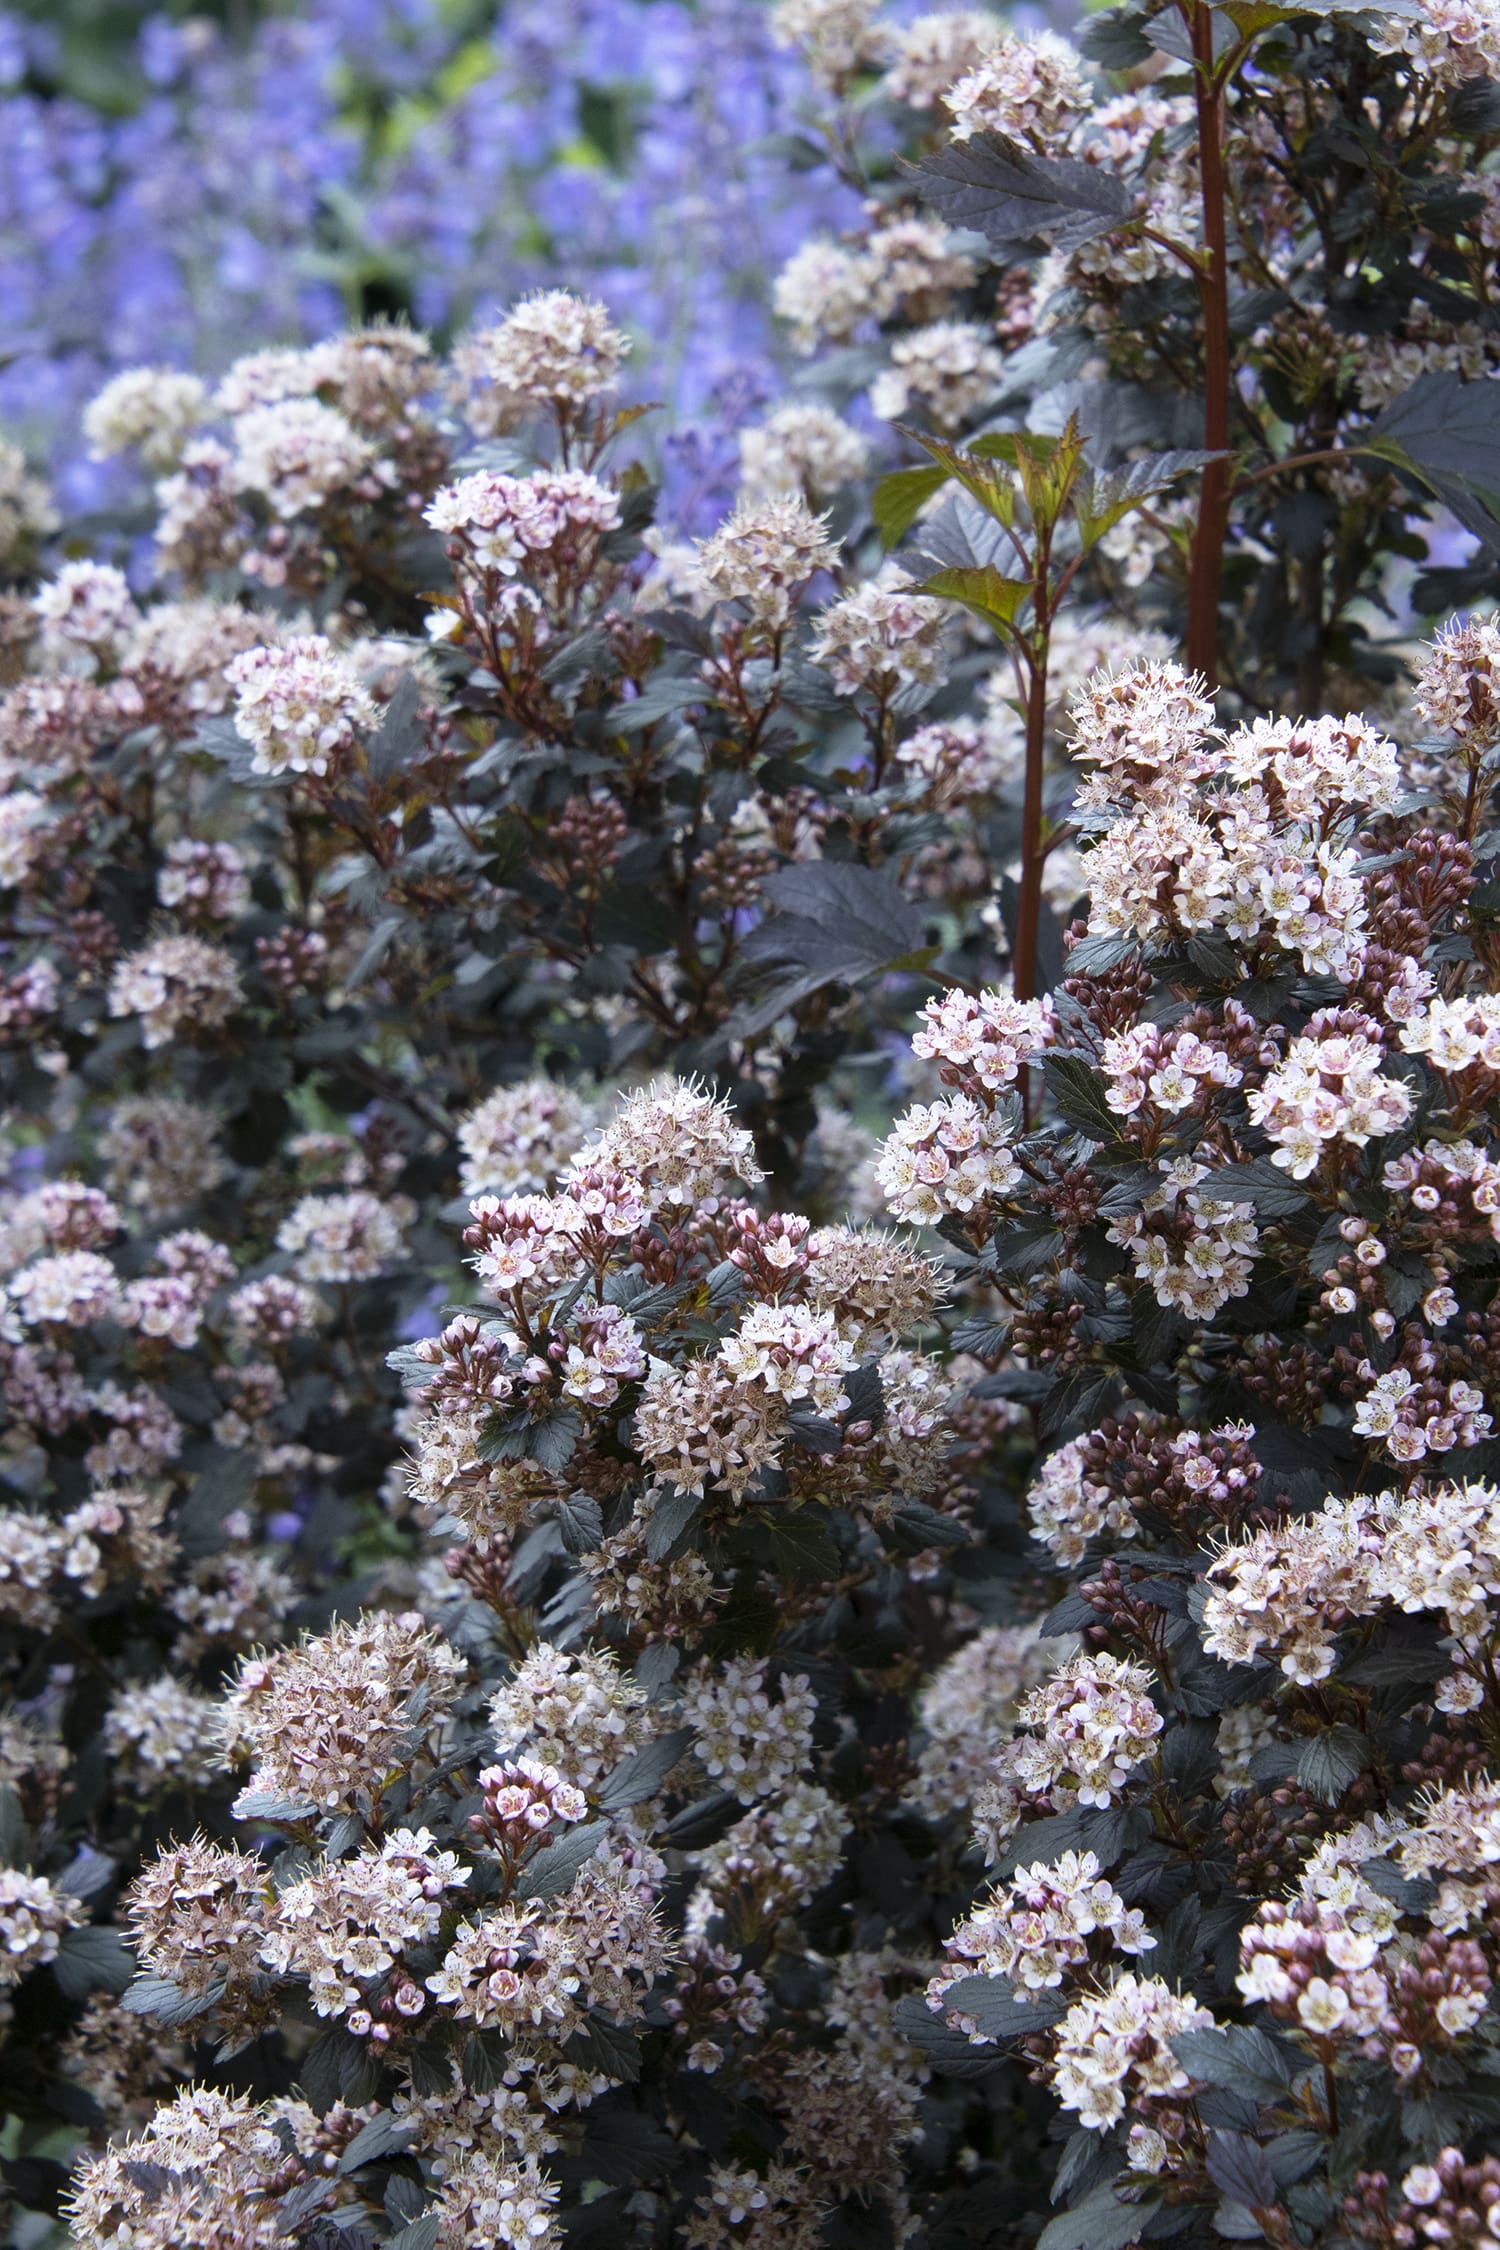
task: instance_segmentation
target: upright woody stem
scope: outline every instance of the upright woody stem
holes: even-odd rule
[[[1217,683],[1219,590],[1230,503],[1231,465],[1228,456],[1232,370],[1231,366],[1222,93],[1213,53],[1214,12],[1205,0],[1188,0],[1194,66],[1202,204],[1203,255],[1198,284],[1203,323],[1205,397],[1204,448],[1220,456],[1204,469],[1191,554],[1186,641],[1187,668],[1201,673],[1211,688]]]
[[[1026,715],[1026,750],[1020,878],[1013,957],[1014,988],[1017,999],[1031,999],[1035,993],[1044,854],[1042,848],[1043,798],[1048,649],[1045,627],[1039,643],[1031,652]]]

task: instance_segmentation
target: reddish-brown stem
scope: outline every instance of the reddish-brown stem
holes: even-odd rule
[[[1187,668],[1201,673],[1211,688],[1217,683],[1219,596],[1223,554],[1228,528],[1231,482],[1229,446],[1232,372],[1230,345],[1226,202],[1222,131],[1222,91],[1213,53],[1214,12],[1207,0],[1188,0],[1193,52],[1203,219],[1203,252],[1199,275],[1199,293],[1204,335],[1204,449],[1219,456],[1204,467],[1190,565],[1186,643]]]
[[[1031,653],[1026,715],[1026,754],[1021,851],[1021,870],[1014,944],[1014,988],[1017,999],[1031,999],[1035,994],[1042,881],[1045,856],[1042,847],[1043,789],[1047,680],[1047,643],[1044,629]]]

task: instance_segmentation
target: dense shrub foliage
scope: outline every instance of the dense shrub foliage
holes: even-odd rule
[[[1079,49],[969,12],[888,22],[856,0],[785,0],[768,27],[797,61],[806,145],[859,196],[856,222],[793,248],[773,298],[808,374],[733,433],[734,506],[658,507],[692,450],[655,425],[636,324],[586,292],[549,285],[443,348],[382,322],[239,357],[221,377],[127,366],[88,403],[81,439],[141,496],[149,540],[64,514],[18,453],[8,462],[0,626],[0,1389],[1,2176],[17,2245],[434,2250],[571,2243],[697,2250],[1241,2241],[1396,2250],[1497,2234],[1500,1922],[1500,939],[1500,628],[1483,609],[1499,484],[1489,302],[1500,26],[1482,11],[1111,10]]]

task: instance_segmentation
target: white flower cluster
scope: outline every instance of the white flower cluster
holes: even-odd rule
[[[747,425],[739,434],[741,489],[745,501],[754,504],[801,495],[809,503],[829,498],[865,472],[870,450],[863,436],[833,410],[819,404],[791,401],[778,406],[762,424]]]
[[[1083,2128],[1103,2132],[1115,2125],[1130,2107],[1148,2100],[1168,2100],[1186,2093],[1193,2081],[1173,2052],[1173,2041],[1184,2031],[1213,2025],[1213,2012],[1178,1994],[1160,1980],[1124,1972],[1103,1991],[1080,1999],[1070,2008],[1052,2037],[1048,2076],[1062,2107],[1076,2113]]]
[[[80,1898],[42,1877],[0,1867],[0,1993],[20,1982],[33,1968],[56,1959],[64,1934],[88,1920],[87,1909]]]
[[[378,1613],[335,1627],[322,1638],[244,1661],[225,1702],[225,1743],[232,1756],[249,1755],[254,1767],[247,1795],[310,1803],[329,1810],[352,1806],[371,1785],[408,1764],[425,1733],[440,1725],[467,1670],[464,1660],[426,1628],[418,1615]],[[425,1715],[415,1723],[405,1713],[421,1688]]]
[[[453,352],[453,367],[462,384],[465,420],[478,435],[498,435],[512,430],[540,411],[570,417],[613,388],[630,346],[601,303],[563,289],[538,290],[517,303],[501,322],[462,339]]]
[[[1382,1441],[1389,1457],[1407,1466],[1434,1454],[1475,1447],[1489,1436],[1492,1425],[1482,1390],[1458,1377],[1444,1384],[1420,1382],[1409,1367],[1399,1366],[1378,1375],[1371,1361],[1361,1360],[1356,1373],[1371,1387],[1357,1400],[1353,1420],[1355,1433]],[[1439,1311],[1447,1318],[1450,1292],[1434,1291],[1424,1301],[1424,1310],[1436,1326]]]
[[[871,292],[866,261],[861,254],[819,235],[801,245],[782,268],[773,286],[773,305],[777,316],[791,327],[793,344],[803,353],[812,353],[821,337],[843,342],[871,315]]]
[[[49,823],[47,800],[31,790],[12,789],[0,798],[0,887],[17,888],[27,882],[43,861]]]
[[[1010,138],[1028,140],[1048,153],[1054,153],[1092,106],[1078,50],[1055,32],[1008,36],[946,91],[942,100],[952,119],[952,138],[965,141],[978,132],[997,132]]]
[[[993,396],[1003,368],[1003,355],[982,326],[972,322],[944,318],[897,337],[891,347],[890,364],[878,374],[870,389],[871,408],[878,419],[899,422],[915,407],[926,412],[941,430],[956,430]]]
[[[800,594],[817,571],[834,568],[838,555],[823,518],[813,515],[800,495],[740,504],[724,524],[698,547],[696,570],[704,589],[720,600],[745,602],[755,625],[773,633],[785,630]]]
[[[551,2218],[561,2190],[530,2158],[518,2161],[480,2148],[459,2147],[446,2163],[438,2203],[432,2207],[438,2217],[437,2250],[467,2250],[475,2243],[494,2244],[497,2250],[558,2250],[564,2239]]]
[[[883,79],[884,93],[916,110],[930,110],[959,78],[972,69],[1005,37],[1003,26],[993,15],[981,10],[957,9],[921,14],[893,33],[893,57]]]
[[[1418,670],[1412,708],[1439,734],[1450,736],[1472,751],[1481,751],[1500,737],[1500,625],[1492,618],[1466,618],[1439,631],[1428,645]]]
[[[232,424],[234,448],[227,479],[233,491],[263,498],[273,516],[285,522],[317,512],[337,497],[346,496],[380,463],[376,448],[341,411],[314,398],[295,395],[237,413]]]
[[[779,45],[798,49],[817,84],[836,91],[861,70],[881,62],[888,42],[886,26],[877,20],[876,0],[777,0],[771,12],[772,31]]]
[[[1017,1709],[1020,1726],[1035,1731],[1018,1734],[996,1761],[996,1772],[1032,1797],[1047,1800],[1058,1811],[1076,1804],[1105,1807],[1115,1802],[1136,1770],[1151,1758],[1164,1721],[1151,1698],[1153,1676],[1144,1666],[1102,1653],[1077,1656],[1025,1696]]]
[[[944,1080],[973,1096],[981,1089],[993,1094],[1015,1083],[1024,1062],[1044,1052],[1055,1032],[1054,1013],[1050,999],[1023,1002],[1001,989],[988,989],[976,995],[954,990],[923,1004],[921,1025],[911,1040],[912,1052],[920,1059],[938,1062]]]
[[[563,1650],[543,1641],[531,1647],[512,1679],[496,1691],[489,1705],[489,1721],[496,1741],[504,1751],[525,1744],[539,1757],[566,1774],[576,1786],[588,1790],[625,1757],[644,1746],[654,1731],[647,1696],[606,1651]]]
[[[678,1490],[702,1493],[711,1478],[738,1501],[764,1469],[777,1459],[785,1436],[784,1411],[767,1385],[740,1383],[716,1357],[693,1361],[680,1369],[663,1360],[652,1361],[635,1416],[635,1442],[642,1456],[664,1483]]]
[[[1380,1068],[1385,1048],[1375,1021],[1356,1013],[1325,1011],[1311,1018],[1306,1033],[1294,1040],[1284,1060],[1248,1095],[1250,1115],[1274,1143],[1272,1162],[1300,1180],[1315,1173],[1331,1143],[1363,1148],[1372,1139],[1400,1129],[1412,1112],[1412,1093],[1403,1080],[1386,1076]]]
[[[208,1783],[219,1766],[213,1738],[217,1707],[212,1699],[197,1693],[169,1674],[150,1682],[124,1689],[112,1699],[105,1721],[104,1742],[117,1769],[143,1790]]]
[[[279,1890],[269,1916],[260,1960],[282,1975],[307,1979],[312,2007],[320,2017],[342,2016],[355,2035],[369,2035],[374,2021],[362,2003],[364,1984],[387,1976],[407,1947],[420,1947],[438,1936],[446,1895],[469,1879],[453,1852],[440,1850],[429,1831],[399,1828],[354,1858],[326,1864]],[[403,2009],[404,1987],[395,1994],[398,2012],[420,2013],[425,2004],[416,1990]]]
[[[1210,1167],[1187,1158],[1159,1159],[1164,1185],[1147,1193],[1136,1210],[1123,1213],[1108,1229],[1108,1240],[1129,1250],[1137,1277],[1149,1283],[1159,1303],[1198,1319],[1210,1318],[1226,1301],[1246,1294],[1260,1238],[1252,1203],[1219,1199],[1202,1190],[1213,1174]]]
[[[875,1169],[889,1212],[908,1223],[935,1226],[948,1215],[966,1215],[993,1198],[1003,1198],[1022,1178],[1011,1147],[1020,1122],[1007,1111],[989,1109],[962,1092],[940,1102],[915,1105],[900,1118],[880,1148]]]
[[[1257,791],[1217,801],[1212,820],[1174,805],[1149,805],[1111,828],[1086,857],[1091,933],[1140,937],[1187,936],[1222,924],[1232,939],[1246,943],[1266,934],[1299,955],[1306,970],[1352,982],[1365,958],[1366,901],[1354,851],[1324,842],[1311,847],[1277,830]]]
[[[45,481],[31,474],[24,453],[12,444],[0,439],[0,556],[15,562],[37,541],[56,529],[60,520]]]
[[[1439,1880],[1439,1896],[1429,1912],[1434,1927],[1447,1933],[1469,1930],[1492,1910],[1497,1869],[1500,1865],[1500,1780],[1481,1773],[1454,1787],[1436,1791],[1419,1807],[1417,1817],[1398,1838],[1394,1853],[1405,1876]]]
[[[726,1180],[737,1179],[752,1187],[765,1177],[755,1158],[752,1133],[735,1123],[732,1108],[693,1081],[668,1080],[626,1093],[597,1137],[581,1149],[564,1180],[567,1186],[595,1170],[616,1172],[639,1184],[648,1210],[716,1212]]]
[[[266,775],[310,773],[322,777],[345,761],[363,733],[375,727],[378,713],[353,666],[323,635],[302,635],[273,646],[248,649],[224,669],[235,699],[234,720],[238,733],[253,746],[252,771]]]
[[[1356,851],[1329,831],[1360,808],[1389,808],[1399,789],[1394,745],[1361,718],[1254,722],[1226,739],[1217,733],[1200,685],[1171,664],[1148,663],[1092,683],[1074,713],[1074,754],[1095,766],[1078,797],[1083,811],[1121,814],[1086,857],[1091,933],[1184,937],[1222,924],[1232,940],[1246,945],[1268,937],[1299,955],[1306,970],[1352,982],[1365,958],[1367,904]]]
[[[1062,1563],[1070,1565],[1081,1559],[1092,1541],[1108,1530],[1123,1538],[1136,1537],[1139,1528],[1129,1499],[1102,1483],[1090,1480],[1085,1473],[1086,1439],[1072,1439],[1047,1456],[1035,1472],[1027,1488],[1026,1502],[1033,1536],[1049,1548]]]
[[[285,1255],[296,1260],[302,1277],[307,1281],[339,1285],[371,1279],[388,1270],[400,1258],[405,1206],[385,1201],[366,1189],[341,1194],[304,1196],[277,1229],[276,1246]]]
[[[237,919],[250,906],[250,880],[244,857],[232,844],[182,839],[168,845],[158,877],[157,896],[163,907],[176,911],[182,919],[203,923],[228,922]]]
[[[1242,1082],[1243,1074],[1224,1051],[1190,1030],[1167,1029],[1149,1021],[1105,1037],[1100,1049],[1099,1068],[1108,1083],[1106,1106],[1123,1117],[1136,1117],[1144,1110],[1171,1117],[1201,1106],[1213,1089],[1232,1089]]]
[[[143,1045],[149,1049],[160,1049],[180,1037],[194,1037],[219,1030],[243,1004],[244,996],[236,961],[230,952],[195,936],[176,934],[155,939],[120,961],[112,974],[107,997],[111,1016],[140,1018]]]
[[[642,1337],[631,1317],[613,1304],[597,1307],[582,1307],[575,1311],[577,1341],[569,1342],[564,1360],[562,1386],[564,1394],[596,1408],[615,1404],[622,1384],[645,1375],[647,1363]]]
[[[809,652],[814,661],[827,667],[837,686],[850,695],[864,691],[886,700],[905,689],[934,681],[940,676],[946,613],[941,603],[910,592],[905,574],[887,567],[879,581],[864,584],[821,611]]]
[[[736,1331],[724,1340],[720,1355],[723,1367],[738,1386],[762,1385],[772,1398],[791,1404],[805,1404],[814,1413],[825,1416],[843,1412],[850,1403],[842,1381],[858,1357],[854,1342],[840,1333],[835,1315],[806,1308],[760,1303],[747,1308]]]
[[[1400,1023],[1399,1042],[1403,1052],[1424,1056],[1435,1072],[1454,1079],[1475,1072],[1500,1079],[1500,995],[1476,992],[1451,1001],[1434,997]]]
[[[996,1891],[958,1924],[944,1946],[952,1964],[927,1984],[928,2004],[939,2011],[952,1986],[966,1976],[1002,1977],[1018,1987],[1017,1998],[1058,1986],[1110,1951],[1137,1956],[1156,1947],[1140,1909],[1127,1908],[1092,1852],[1066,1852],[1056,1864],[1039,1862],[1019,1869],[1004,1892]],[[950,2023],[980,2045],[987,2037],[960,2008],[945,2011]],[[1107,1943],[1091,1947],[1095,1937]]]
[[[188,437],[207,418],[210,402],[206,384],[192,373],[161,366],[139,366],[125,369],[110,379],[84,410],[82,428],[92,458],[99,461],[137,448],[147,467],[160,473],[175,468]]]
[[[616,1862],[607,1868],[590,1866],[569,1891],[544,1903],[507,1904],[479,1921],[460,1924],[437,1971],[425,1979],[427,1992],[478,2030],[496,2030],[509,2035],[540,2033],[560,2043],[580,2028],[591,2006],[625,2022],[639,2017],[648,1988],[665,1965],[669,1952],[650,1894],[634,1884]]]
[[[1500,1490],[1482,1482],[1424,1487],[1329,1501],[1316,1513],[1258,1529],[1222,1549],[1207,1570],[1210,1589],[1204,1611],[1205,1647],[1228,1663],[1252,1663],[1263,1649],[1292,1681],[1305,1686],[1332,1676],[1337,1660],[1337,1636],[1347,1621],[1373,1615],[1387,1602],[1410,1614],[1437,1612],[1456,1646],[1455,1671],[1462,1672],[1469,1657],[1483,1663],[1495,1624],[1492,1605],[1500,1596]],[[1443,1708],[1467,1709],[1474,1697],[1461,1680],[1439,1690]]]
[[[110,1193],[151,1219],[158,1219],[210,1193],[223,1178],[224,1162],[218,1146],[219,1123],[211,1111],[166,1094],[129,1097],[112,1108],[98,1144]]]
[[[841,1226],[811,1230],[806,1239],[806,1291],[816,1307],[833,1313],[841,1331],[862,1348],[912,1332],[925,1324],[946,1292],[946,1282],[939,1265],[915,1252],[905,1240],[892,1236]]]
[[[1257,717],[1224,738],[1220,771],[1242,788],[1262,788],[1279,816],[1313,822],[1336,810],[1391,811],[1402,789],[1397,746],[1367,719],[1351,712],[1341,720],[1327,715],[1312,720]]]
[[[463,1152],[458,1176],[467,1195],[537,1195],[584,1144],[595,1114],[577,1092],[549,1078],[523,1078],[513,1087],[498,1087],[459,1121],[459,1146]]]
[[[306,2103],[278,2102],[274,2115],[248,2100],[195,2085],[155,2112],[145,2133],[85,2158],[69,2197],[73,2237],[86,2250],[104,2250],[127,2239],[134,2250],[181,2250],[186,2243],[235,2245],[255,2250],[275,2239],[267,2230],[277,2224],[278,2193],[290,2182],[306,2181],[322,2167],[314,2153],[320,2122]],[[307,2163],[288,2157],[288,2142],[306,2152]],[[322,2200],[315,2185],[307,2210]]]
[[[817,1702],[804,1675],[781,1675],[775,1701],[767,1691],[767,1666],[749,1658],[734,1658],[721,1665],[702,1668],[683,1693],[683,1713],[696,1732],[695,1754],[716,1785],[729,1790],[745,1805],[782,1792],[803,1773],[810,1754]]]
[[[50,642],[61,656],[65,670],[75,661],[90,668],[115,656],[136,628],[140,617],[125,574],[114,566],[86,560],[65,562],[33,599],[32,607],[46,643]]]
[[[771,1798],[759,1801],[714,1844],[704,1849],[699,1859],[700,1889],[689,1903],[687,1921],[688,1934],[697,1934],[735,1898],[772,1918],[808,1902],[838,1869],[850,1823],[847,1811],[827,1790],[813,1783],[797,1781]]]
[[[1092,767],[1078,795],[1080,809],[1089,810],[1155,801],[1165,804],[1215,770],[1221,736],[1214,723],[1214,706],[1201,680],[1170,659],[1151,659],[1093,677],[1071,711],[1073,756]]]
[[[1500,1162],[1472,1140],[1446,1142],[1433,1139],[1382,1166],[1382,1185],[1408,1199],[1411,1210],[1439,1225],[1446,1217],[1444,1202],[1465,1196],[1475,1217],[1484,1220],[1493,1239],[1500,1240]]]
[[[477,471],[440,490],[425,512],[425,521],[450,540],[463,570],[483,576],[492,573],[504,578],[566,559],[569,549],[592,552],[597,539],[619,522],[619,494],[587,471],[553,470],[522,477],[491,471]]]
[[[1432,0],[1419,15],[1382,17],[1372,35],[1372,43],[1379,51],[1406,56],[1416,75],[1438,86],[1457,89],[1469,82],[1500,76],[1500,13],[1490,0]]]

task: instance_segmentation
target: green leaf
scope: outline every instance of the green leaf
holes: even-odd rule
[[[894,1505],[891,1528],[896,1535],[896,1543],[907,1553],[919,1553],[929,1548],[955,1548],[969,1545],[973,1535],[966,1525],[953,1517],[943,1515],[919,1500],[904,1497]]]
[[[1075,488],[1072,505],[1081,541],[1086,550],[1097,544],[1115,525],[1172,485],[1179,477],[1199,470],[1222,455],[1207,451],[1183,449],[1143,457],[1119,472],[1106,474],[1084,470]]]
[[[1184,2067],[1201,2083],[1241,2090],[1263,2103],[1278,2100],[1288,2092],[1301,2062],[1295,2057],[1288,2058],[1278,2042],[1260,2028],[1233,2026],[1182,2031],[1172,2042],[1172,2050]]]
[[[1121,226],[1130,213],[1130,196],[1124,182],[1104,168],[1075,159],[1044,158],[1001,135],[989,132],[950,145],[913,167],[922,197],[952,225],[979,230],[993,247],[1007,250],[1021,242],[1044,239],[1063,254]]]
[[[552,1476],[564,1471],[575,1449],[582,1427],[580,1414],[570,1406],[558,1406],[545,1419],[535,1420],[525,1414],[503,1423],[494,1418],[481,1437],[478,1449],[481,1458],[490,1461],[530,1459]]]
[[[202,1994],[189,1994],[171,1979],[151,1973],[141,1973],[132,1980],[121,1996],[121,2005],[128,2012],[150,2018],[168,2028],[178,2028],[207,2013],[221,1995],[224,1987],[221,1979]]]
[[[1336,1805],[1370,1761],[1370,1745],[1366,1736],[1347,1726],[1336,1726],[1314,1737],[1303,1746],[1297,1759],[1296,1778],[1299,1784],[1327,1805]]]
[[[621,1810],[655,1796],[691,1746],[694,1736],[690,1726],[675,1730],[646,1745],[615,1767],[598,1790],[596,1800],[601,1810],[612,1812]]]
[[[430,2213],[416,2218],[388,2239],[386,2250],[436,2250],[441,2223],[439,2213]]]
[[[1500,551],[1500,404],[1495,385],[1484,379],[1469,383],[1450,370],[1424,373],[1379,415],[1357,449],[1385,461],[1426,487],[1491,551]]]
[[[716,1841],[742,1816],[744,1809],[731,1791],[716,1790],[677,1813],[661,1833],[664,1840],[676,1848],[696,1851]]]
[[[1154,2203],[1127,2205],[1119,2201],[1112,2185],[1107,2184],[1096,2189],[1076,2207],[1055,2217],[1042,2231],[1035,2250],[1126,2250],[1126,2246],[1138,2242],[1158,2206]]]
[[[703,1497],[695,1492],[668,1490],[655,1500],[646,1526],[645,1543],[648,1558],[654,1561],[666,1560],[702,1509]]]
[[[79,2000],[98,1990],[122,1994],[131,1983],[137,1967],[135,1956],[119,1931],[100,1925],[65,1930],[51,1968],[60,1989],[69,2000]]]
[[[1267,1159],[1253,1162],[1216,1167],[1196,1186],[1195,1193],[1212,1200],[1251,1204],[1258,1215],[1269,1218],[1294,1216],[1306,1208],[1309,1200],[1307,1191]]]
[[[986,2038],[997,2040],[1016,2039],[1060,2022],[1068,2004],[1052,1992],[1025,1994],[1003,1977],[977,1974],[960,1978],[943,1996],[944,2010],[967,2017]]]
[[[823,860],[786,867],[766,882],[765,894],[777,911],[747,936],[741,948],[742,982],[773,980],[764,998],[739,1011],[727,1027],[733,1037],[753,1036],[794,1005],[833,982],[854,985],[890,969],[923,967],[934,950],[926,945],[926,922],[888,874],[851,862]]]
[[[639,2038],[632,2030],[594,2015],[569,2041],[566,2051],[572,2059],[580,2061],[588,2069],[607,2073],[611,2077],[630,2084],[638,2079],[641,2071],[641,2047]]]
[[[1277,2183],[1263,2148],[1251,2135],[1215,2128],[1208,2136],[1206,2167],[1210,2178],[1226,2197],[1252,2211],[1274,2208],[1279,2202]]]
[[[409,2146],[414,2129],[412,2122],[383,2111],[364,2124],[342,2152],[339,2161],[339,2173],[347,2174],[376,2159],[405,2151]]]
[[[578,1556],[598,1548],[603,1538],[603,1519],[599,1502],[590,1495],[576,1491],[557,1503],[557,1518],[565,1550],[571,1555]]]
[[[1097,1143],[1111,1144],[1118,1136],[1121,1120],[1107,1105],[1105,1078],[1084,1057],[1066,1054],[1051,1054],[1045,1059],[1044,1070],[1048,1089],[1065,1123]]]
[[[1013,470],[1024,457],[1021,438],[1014,432],[995,433],[977,440],[969,449],[904,425],[895,425],[899,433],[922,447],[936,464],[971,497],[990,519],[1007,527],[1016,522],[1016,485],[1011,475],[1002,473],[993,465],[998,461]],[[1056,439],[1039,438],[1033,442],[1038,450],[1057,451]]]
[[[422,689],[417,671],[413,670],[404,673],[388,702],[379,727],[369,740],[365,756],[371,773],[377,779],[386,779],[420,756],[425,747],[425,734],[422,722]]]
[[[949,470],[936,463],[905,468],[889,473],[876,486],[871,505],[875,523],[886,546],[895,546],[917,518],[922,508],[949,480]]]
[[[1101,932],[1085,936],[1066,955],[1066,968],[1069,975],[1101,975],[1124,963],[1140,952],[1140,940],[1132,933]]]
[[[1077,44],[1085,58],[1110,71],[1130,71],[1148,60],[1153,49],[1141,26],[1148,18],[1145,9],[1130,5],[1119,5],[1104,9],[1086,19]]]
[[[1032,592],[1028,581],[1006,576],[991,565],[973,568],[944,568],[921,582],[917,589],[921,594],[958,602],[1002,633],[1009,631]]]
[[[517,1895],[524,1898],[546,1899],[569,1890],[584,1866],[593,1856],[609,1824],[600,1818],[572,1827],[554,1842],[543,1847],[522,1868],[517,1885]]]
[[[1055,1863],[1065,1851],[1093,1852],[1107,1872],[1126,1852],[1136,1848],[1149,1831],[1149,1818],[1136,1807],[1091,1808],[1077,1807],[1027,1824],[1009,1839],[995,1873],[998,1878],[1022,1866]]]
[[[840,1556],[823,1514],[810,1508],[757,1521],[752,1535],[755,1553],[764,1566],[782,1577],[801,1581],[827,1579],[837,1575]]]
[[[711,699],[711,692],[700,677],[662,673],[652,677],[636,698],[617,704],[606,717],[605,726],[617,735],[643,732],[666,719],[676,717],[695,707],[701,707]]]
[[[998,1321],[986,1315],[975,1315],[960,1321],[949,1339],[953,1352],[971,1354],[981,1359],[994,1359],[1005,1351],[1009,1339],[1010,1325],[1009,1319]]]
[[[275,1824],[299,1824],[317,1818],[320,1809],[314,1801],[283,1798],[272,1792],[246,1789],[236,1797],[232,1808],[237,1819],[263,1821]]]
[[[891,2015],[896,2029],[925,2056],[932,2067],[946,2077],[968,2080],[988,2077],[1007,2060],[1003,2052],[992,2046],[973,2045],[965,2034],[950,2028],[942,2015],[931,2011],[923,1997],[913,1993],[898,2002]]]
[[[1482,137],[1500,130],[1500,87],[1491,78],[1469,78],[1448,96],[1447,122],[1454,131],[1465,136]]]

